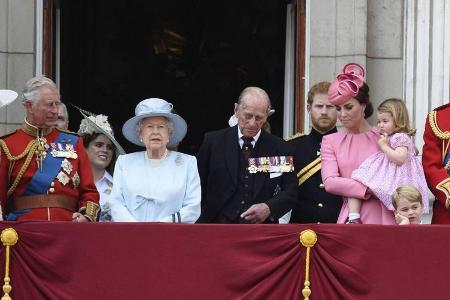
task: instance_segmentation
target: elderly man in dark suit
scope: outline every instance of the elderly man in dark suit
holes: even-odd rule
[[[278,219],[294,206],[297,198],[296,181],[293,171],[293,158],[288,156],[288,147],[285,141],[261,129],[267,118],[270,107],[270,99],[265,91],[256,87],[248,87],[242,91],[238,101],[235,105],[235,111],[238,121],[238,125],[217,131],[207,133],[198,154],[198,167],[200,175],[202,188],[202,212],[198,222],[203,223],[278,223]]]

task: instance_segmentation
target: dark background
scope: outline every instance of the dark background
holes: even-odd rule
[[[69,103],[75,104],[91,112],[108,115],[118,140],[128,153],[140,149],[126,141],[121,132],[121,127],[126,120],[133,116],[136,104],[143,99],[154,97],[162,98],[174,104],[174,108],[188,123],[188,132],[180,147],[180,151],[196,155],[205,132],[226,127],[240,92],[245,86],[259,86],[268,92],[276,112],[269,120],[274,134],[282,136],[286,7],[286,2],[278,0],[249,0],[211,1],[197,0],[175,1],[142,1],[118,0],[112,1],[62,0],[57,3],[61,10],[61,89],[62,101],[68,104],[71,130],[77,131],[81,116]]]

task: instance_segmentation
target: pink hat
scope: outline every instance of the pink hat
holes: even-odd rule
[[[363,67],[358,64],[354,63],[350,63],[344,66],[343,70],[331,84],[328,91],[328,97],[331,103],[335,105],[340,105],[344,103],[358,94],[359,88],[363,86],[365,73]]]

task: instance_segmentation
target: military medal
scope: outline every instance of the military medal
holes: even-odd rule
[[[66,158],[75,159],[78,157],[76,152],[72,144],[53,143],[52,144],[51,143],[52,149],[51,153],[53,157],[59,157]]]
[[[248,161],[249,165],[248,169],[249,173],[253,174],[257,172],[258,170],[257,165],[256,167],[256,162],[255,158],[249,158]]]
[[[72,172],[73,168],[72,164],[66,159],[64,159],[61,164],[61,167],[69,176],[71,172]]]
[[[253,173],[262,172],[276,173],[285,172],[291,172],[294,170],[293,161],[293,156],[274,156],[272,157],[267,157],[249,158],[249,164],[248,171],[253,174]]]
[[[60,171],[57,176],[56,178],[57,178],[59,182],[65,186],[70,180],[69,176],[63,172],[61,171]]]
[[[73,175],[72,180],[72,181],[74,188],[77,188],[79,186],[80,182],[80,178],[77,172]]]

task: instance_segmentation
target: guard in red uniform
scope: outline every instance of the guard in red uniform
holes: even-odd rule
[[[422,161],[427,183],[429,188],[436,198],[434,204],[432,222],[434,224],[450,224],[450,150],[449,146],[450,142],[450,104],[448,104],[437,108],[429,113],[426,122],[424,134],[424,141]]]
[[[94,183],[91,167],[80,137],[74,133],[55,129],[58,116],[58,108],[61,102],[58,90],[54,82],[43,76],[33,77],[28,81],[23,93],[23,101],[27,114],[21,128],[10,134],[0,138],[1,155],[0,160],[0,197],[2,209],[8,220],[40,220],[71,221],[79,222],[96,220],[99,208],[98,204],[99,196]]]

